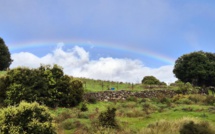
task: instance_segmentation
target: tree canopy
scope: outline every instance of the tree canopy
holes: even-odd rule
[[[83,89],[83,85],[81,81],[77,80],[75,80],[71,81],[71,78],[63,73],[62,68],[56,65],[52,66],[54,67],[48,66],[42,66],[36,69],[32,69],[21,67],[13,69],[8,71],[6,77],[2,77],[0,81],[0,92],[0,97],[3,101],[4,99],[5,104],[10,105],[17,104],[23,100],[27,101],[28,102],[32,102],[36,101],[41,104],[44,104],[50,107],[62,106],[66,107],[75,106],[80,102],[82,101]]]
[[[187,54],[185,54],[180,57],[176,60],[173,72],[178,79],[185,83],[188,82],[192,83],[195,86],[202,86],[200,87],[209,86],[215,86],[215,54],[213,53],[198,51],[199,52],[194,52]]]
[[[5,70],[11,65],[12,61],[10,53],[8,48],[5,44],[4,40],[1,38],[0,39],[0,71]]]
[[[149,85],[165,85],[165,83],[164,82],[160,82],[156,77],[152,76],[145,76],[142,80],[142,84]]]

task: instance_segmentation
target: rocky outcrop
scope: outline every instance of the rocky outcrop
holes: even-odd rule
[[[154,98],[162,96],[168,97],[172,97],[177,94],[172,90],[152,90],[146,91],[134,92],[122,90],[118,91],[107,91],[92,93],[85,93],[84,95],[84,99],[86,100],[90,100],[88,99],[93,98],[99,101],[105,101],[120,100],[124,100],[131,96],[133,96],[141,98]]]

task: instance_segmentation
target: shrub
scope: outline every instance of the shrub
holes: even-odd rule
[[[115,119],[115,115],[116,109],[114,108],[110,108],[108,107],[107,111],[103,112],[99,115],[99,123],[102,127],[111,128],[117,128],[118,126]]]
[[[33,103],[22,102],[17,106],[10,106],[1,110],[0,113],[0,133],[5,134],[12,134],[10,133],[17,134],[43,134],[56,134],[54,125],[52,122],[53,119],[51,115],[48,111],[48,109],[44,106],[42,106],[35,102]]]
[[[204,122],[200,124],[196,124],[192,121],[191,121],[188,123],[184,124],[182,128],[180,130],[180,134],[214,134],[214,131],[213,131],[209,129],[209,125],[208,122]]]
[[[86,103],[84,103],[81,105],[81,109],[80,110],[84,112],[84,111],[88,111],[88,109]]]

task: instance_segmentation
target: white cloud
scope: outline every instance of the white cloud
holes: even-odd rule
[[[25,66],[33,68],[38,67],[42,64],[57,64],[63,67],[65,74],[71,75],[77,77],[83,77],[97,79],[116,81],[128,82],[137,83],[141,82],[144,76],[152,75],[158,78],[158,79],[167,83],[174,82],[176,79],[172,73],[173,67],[172,65],[159,67],[160,68],[153,68],[145,67],[140,60],[134,60],[125,58],[123,59],[108,57],[102,57],[97,60],[90,60],[89,56],[89,52],[88,52],[81,47],[75,46],[72,50],[68,51],[63,50],[62,45],[56,48],[53,52],[46,55],[42,57],[38,57],[35,55],[28,52],[23,52],[12,54],[13,64],[12,62],[11,68],[21,66]]]

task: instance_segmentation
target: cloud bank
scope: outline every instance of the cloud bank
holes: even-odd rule
[[[14,60],[10,68],[14,68],[19,66],[23,66],[33,68],[39,67],[42,64],[57,64],[63,67],[64,73],[76,77],[83,77],[96,79],[116,81],[125,82],[136,83],[140,83],[144,76],[153,75],[161,81],[168,83],[174,82],[176,79],[172,73],[173,67],[172,65],[162,66],[158,68],[154,68],[146,67],[140,60],[136,60],[124,58],[101,57],[96,60],[90,60],[90,53],[83,48],[78,46],[73,47],[73,48],[68,50],[64,50],[62,45],[60,45],[50,53],[49,53],[42,57],[39,57],[29,52],[25,52],[15,53],[11,55],[13,60]]]

